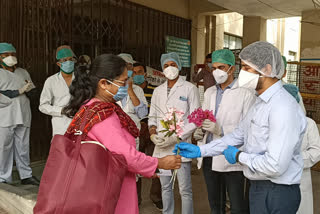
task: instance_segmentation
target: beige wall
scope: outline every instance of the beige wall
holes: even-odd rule
[[[320,19],[319,12],[318,10],[308,10],[310,11],[305,11],[302,13],[301,30],[301,59],[307,59],[305,58],[312,59],[320,59],[320,26],[307,23],[306,22],[320,23]],[[315,62],[320,62],[320,60],[316,60]]]
[[[241,14],[234,12],[231,13],[227,13],[215,15],[216,17],[216,35],[215,33],[216,39],[215,38],[216,43],[215,50],[222,49],[223,49],[224,45],[224,32],[234,35],[242,37],[243,35],[243,17]]]
[[[263,17],[249,16],[244,16],[243,29],[243,44],[242,46],[244,47],[254,42],[259,41],[266,41],[266,19],[262,18]]]

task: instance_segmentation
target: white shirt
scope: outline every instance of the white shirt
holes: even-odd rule
[[[148,126],[157,126],[157,131],[159,135],[163,133],[159,132],[164,129],[159,121],[164,118],[164,114],[168,111],[169,108],[176,108],[176,109],[184,112],[183,120],[185,125],[183,129],[184,131],[181,139],[185,142],[191,143],[191,136],[196,127],[193,123],[189,123],[187,117],[196,109],[200,107],[200,99],[199,92],[196,86],[180,77],[171,89],[168,96],[168,81],[157,87],[154,91],[152,96],[149,117]],[[175,145],[171,145],[173,146],[166,149],[161,149],[156,146],[154,152],[153,156],[161,158],[167,155],[171,155],[174,153],[172,151]],[[188,159],[182,158],[182,161],[191,161]]]
[[[53,136],[57,134],[64,135],[72,119],[66,116],[61,114],[62,109],[69,103],[70,99],[69,87],[63,77],[60,73],[55,74],[51,76],[46,80],[40,97],[40,101],[39,110],[43,113],[52,116],[52,120]],[[74,80],[74,74],[72,78]]]
[[[211,156],[221,154],[229,145],[238,147],[243,145],[243,151],[239,156],[239,162],[244,166],[243,171],[245,176],[251,180],[269,180],[275,183],[288,185],[300,183],[301,176],[303,168],[303,162],[301,152],[301,147],[303,136],[306,130],[307,124],[305,115],[301,108],[294,98],[283,88],[281,81],[279,81],[270,87],[256,99],[256,102],[236,129],[231,133],[218,140],[214,140],[210,143],[200,147],[202,156]]]
[[[0,109],[0,127],[8,127],[16,125],[23,125],[30,128],[31,122],[31,115],[30,102],[28,98],[25,94],[23,94],[11,99],[11,104],[7,106]],[[9,71],[4,69],[0,69],[0,90],[17,90],[23,87],[26,83],[26,81],[32,81],[30,76],[28,72],[21,68],[16,68],[14,72]]]
[[[313,214],[313,192],[311,175],[310,168],[320,160],[320,140],[319,131],[316,123],[312,119],[307,117],[308,126],[305,134],[303,140],[301,149],[302,151],[302,155],[304,163],[304,169],[302,175],[300,187],[301,195],[301,201],[299,209],[297,214]]]
[[[232,87],[223,91],[222,98],[216,115],[217,123],[223,131],[224,135],[231,133],[237,126],[241,120],[243,120],[245,116],[251,107],[254,103],[256,98],[254,91],[238,87],[238,80],[236,80]],[[212,160],[212,170],[221,172],[234,171],[241,171],[243,167],[239,164],[229,164],[223,155],[214,156]],[[204,96],[204,100],[202,108],[204,110],[210,110],[214,113],[216,109],[217,86],[212,86],[206,90]],[[202,142],[206,142],[209,132],[206,133]],[[213,135],[214,139],[220,138],[219,136]]]

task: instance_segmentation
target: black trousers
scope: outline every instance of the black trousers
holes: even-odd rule
[[[249,209],[248,198],[246,195],[246,180],[244,176],[242,171],[228,172],[220,172],[212,171],[212,158],[208,157],[203,159],[203,171],[207,187],[208,195],[209,202],[211,210],[211,214],[225,214],[226,202],[226,192],[227,190],[231,205],[231,214],[245,214],[249,213]]]
[[[250,191],[249,195],[250,203],[250,213],[253,214],[295,214],[298,210],[300,204],[301,198],[300,189],[298,184],[292,185],[284,185],[272,183],[271,181],[250,181]]]

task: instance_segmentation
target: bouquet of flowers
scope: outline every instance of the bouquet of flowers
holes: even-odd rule
[[[160,122],[164,129],[159,132],[165,133],[164,137],[170,137],[175,134],[177,137],[177,143],[181,142],[180,141],[180,137],[182,136],[184,123],[183,119],[184,112],[180,111],[175,108],[169,108],[169,110],[166,114],[165,112],[165,116]],[[175,169],[172,175],[172,177],[170,181],[172,184],[172,189],[174,189],[174,184],[176,179],[177,173],[177,169]],[[179,150],[178,149],[177,154],[179,154]]]
[[[198,108],[188,116],[189,123],[193,123],[198,127],[200,127],[205,119],[209,119],[211,121],[215,123],[216,121],[216,119],[212,111],[208,110],[204,110],[200,108]]]

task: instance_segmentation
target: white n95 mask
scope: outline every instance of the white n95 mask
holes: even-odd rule
[[[165,68],[163,72],[166,78],[170,80],[173,80],[177,78],[179,74],[179,69],[173,66],[168,66],[170,67]]]
[[[244,70],[241,70],[238,77],[239,81],[239,87],[251,89],[256,89],[260,75],[258,74],[251,73]]]
[[[17,58],[14,56],[7,56],[9,57],[4,57],[6,58],[2,59],[6,66],[7,65],[9,67],[11,67],[17,64]]]
[[[217,84],[221,84],[226,82],[228,78],[228,73],[230,69],[233,66],[230,66],[228,70],[226,72],[220,69],[216,69],[213,71],[213,75],[215,79]]]

